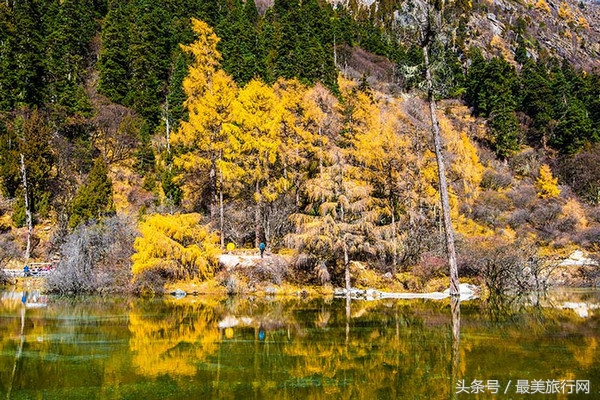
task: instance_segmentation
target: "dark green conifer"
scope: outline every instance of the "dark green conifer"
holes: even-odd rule
[[[44,96],[44,46],[45,40],[41,22],[43,11],[38,7],[42,4],[31,0],[13,2],[13,9],[15,32],[13,54],[15,59],[13,64],[17,67],[14,72],[15,93],[15,103],[23,105],[42,105]]]
[[[14,18],[12,11],[3,1],[0,5],[0,94],[0,111],[7,111],[13,109],[16,99],[17,79],[16,75],[17,69],[15,62],[15,41],[17,34]]]
[[[131,11],[131,7],[126,3],[118,2],[113,2],[106,18],[102,31],[102,47],[98,66],[100,79],[99,80],[99,91],[113,101],[122,104],[128,92],[128,82],[130,75],[129,58],[128,53],[130,37],[129,36],[129,15]]]
[[[130,68],[130,76],[127,96],[124,101],[125,105],[130,106],[154,126],[157,125],[160,114],[160,104],[164,101],[168,76],[170,68],[171,52],[169,44],[170,29],[168,16],[158,0],[140,0],[133,19],[128,55]]]
[[[183,104],[187,97],[183,89],[183,81],[188,72],[186,58],[183,52],[178,51],[171,75],[169,81],[169,89],[167,97],[168,106],[167,115],[170,124],[173,131],[177,128],[179,121],[186,118],[186,111]]]
[[[86,184],[80,187],[72,201],[71,210],[71,214],[68,225],[72,228],[82,223],[92,219],[99,218],[109,212],[114,211],[112,182],[108,175],[108,167],[101,155],[96,159],[88,177]]]

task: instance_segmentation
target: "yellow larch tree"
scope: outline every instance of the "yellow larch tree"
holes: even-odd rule
[[[294,192],[296,208],[300,203],[300,188],[309,171],[311,159],[318,150],[318,126],[324,117],[323,113],[317,116],[317,121],[311,120],[310,113],[311,102],[304,99],[308,89],[296,80],[286,80],[280,79],[273,87],[281,105],[281,136],[279,153],[282,161],[283,177],[290,182],[290,187]]]
[[[156,214],[149,215],[139,224],[140,237],[136,238],[134,245],[135,253],[132,257],[132,271],[135,276],[148,271],[156,270],[164,272],[176,279],[198,277],[202,279],[206,279],[212,276],[220,250],[218,244],[218,237],[210,231],[209,227],[201,224],[201,216],[195,213],[187,214],[164,215]]]
[[[192,208],[202,207],[210,210],[212,217],[215,218],[218,203],[219,217],[219,226],[221,234],[221,247],[224,247],[224,220],[223,195],[242,175],[243,171],[236,162],[240,149],[235,145],[239,142],[236,139],[237,130],[232,117],[233,105],[238,89],[232,78],[223,71],[218,69],[221,56],[216,47],[219,40],[208,25],[202,21],[193,20],[193,28],[197,38],[190,46],[182,46],[183,50],[193,55],[194,60],[183,83],[185,93],[188,97],[184,104],[189,114],[189,121],[181,121],[179,129],[171,136],[172,144],[178,147],[174,161],[175,165],[184,172],[181,178],[186,196]]]
[[[537,0],[537,1],[534,7],[535,7],[536,10],[545,12],[550,14],[551,12],[551,10],[549,6],[545,0]]]
[[[264,204],[274,202],[281,193],[289,188],[289,181],[281,174],[281,158],[279,154],[281,139],[280,131],[282,108],[273,88],[258,80],[254,79],[239,91],[234,107],[233,113],[238,129],[238,135],[240,154],[236,161],[237,165],[245,171],[244,180],[250,187],[253,194],[255,206],[255,245],[258,247],[264,233],[262,226],[262,211]]]
[[[558,185],[558,179],[554,177],[550,168],[547,164],[544,164],[540,167],[539,176],[536,181],[537,196],[544,199],[549,198],[554,198],[559,196],[560,192]]]
[[[373,190],[355,159],[356,152],[353,146],[353,136],[360,134],[367,134],[372,126],[377,125],[378,114],[369,97],[364,93],[349,87],[349,91],[341,90],[348,95],[343,103],[328,111],[341,114],[341,124],[327,126],[318,134],[327,136],[326,145],[318,156],[318,167],[303,186],[303,197],[305,201],[305,207],[291,217],[295,225],[295,232],[287,237],[289,241],[301,253],[302,259],[308,260],[307,266],[314,266],[316,275],[324,281],[331,275],[330,269],[334,270],[336,277],[343,270],[343,280],[348,291],[351,287],[350,264],[351,259],[364,258],[376,255],[373,237],[380,211],[376,205],[377,199],[371,196]]]
[[[289,243],[308,259],[315,268],[318,276],[331,276],[328,268],[343,269],[344,281],[347,291],[351,289],[350,259],[358,255],[375,254],[375,249],[371,246],[370,239],[378,215],[372,211],[371,198],[372,187],[359,175],[359,170],[350,164],[345,150],[332,143],[327,150],[325,162],[316,176],[304,184],[304,195],[308,202],[305,208],[290,217],[295,225],[295,233],[288,235]]]
[[[566,21],[567,23],[571,23],[575,21],[575,17],[573,12],[570,6],[565,2],[561,2],[561,3],[558,10],[558,16],[562,19]]]
[[[451,120],[445,115],[439,115],[440,128],[448,150],[452,155],[452,162],[449,173],[451,180],[460,183],[456,188],[461,198],[470,203],[477,198],[484,171],[484,167],[480,162],[476,147],[464,131],[457,130]]]
[[[407,127],[396,107],[381,101],[377,104],[365,105],[364,111],[370,115],[370,122],[367,130],[356,132],[352,139],[355,160],[361,167],[364,176],[374,189],[373,195],[373,205],[379,215],[378,222],[374,228],[374,232],[382,247],[386,249],[385,253],[391,255],[392,273],[396,273],[400,243],[399,226],[400,215],[407,207],[411,197],[409,183],[412,179],[409,164],[416,162],[414,155],[409,149],[410,143],[407,137],[401,133],[407,132]]]

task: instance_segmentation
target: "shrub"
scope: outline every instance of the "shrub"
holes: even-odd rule
[[[596,145],[571,157],[565,158],[561,163],[560,174],[563,181],[570,185],[575,192],[584,199],[591,204],[600,204],[600,145]]]
[[[500,220],[500,216],[505,212],[510,210],[513,206],[511,201],[505,194],[492,191],[487,191],[482,193],[473,207],[472,215],[475,220],[485,223],[490,226],[499,226]]]
[[[479,277],[493,294],[519,293],[536,288],[544,283],[541,277],[541,264],[535,256],[534,247],[523,243],[510,243],[495,239],[488,240],[476,239],[466,244],[460,251],[459,266],[459,275],[464,276]]]
[[[551,233],[557,228],[556,224],[562,208],[556,201],[550,200],[541,201],[535,205],[530,215],[530,222],[534,228]]]
[[[530,207],[537,199],[537,195],[535,189],[532,185],[528,184],[522,184],[518,186],[507,192],[507,196],[512,202],[515,208],[520,209],[526,209]]]
[[[48,291],[64,294],[91,293],[123,292],[130,290],[131,270],[130,259],[133,252],[133,243],[137,233],[134,222],[128,217],[117,215],[100,222],[94,221],[80,225],[70,234],[66,237],[64,242],[60,247],[61,259],[55,271],[47,277],[47,287]]]
[[[428,252],[422,255],[422,257],[420,262],[412,268],[412,274],[420,280],[420,282],[426,282],[434,278],[445,276],[448,270],[448,265],[446,257]]]
[[[480,186],[485,189],[498,190],[502,189],[507,188],[513,183],[513,176],[509,173],[505,173],[496,171],[494,170],[488,169],[484,172]]]

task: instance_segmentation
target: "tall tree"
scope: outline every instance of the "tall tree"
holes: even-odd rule
[[[0,111],[7,111],[12,109],[15,103],[16,99],[17,84],[16,79],[17,70],[15,56],[15,51],[17,32],[17,28],[15,24],[13,12],[3,1],[0,5],[0,93],[3,93],[0,97]]]
[[[397,105],[391,105],[386,109],[384,104],[370,104],[363,99],[363,104],[367,106],[364,110],[364,114],[376,119],[370,125],[367,130],[355,134],[352,139],[353,149],[352,155],[358,165],[362,166],[361,171],[365,179],[373,188],[372,198],[373,210],[377,213],[378,217],[373,229],[373,235],[378,242],[378,248],[383,249],[380,253],[381,258],[391,263],[391,270],[395,275],[399,260],[400,251],[402,247],[400,231],[401,220],[407,214],[406,210],[410,208],[410,200],[413,195],[412,182],[416,177],[411,174],[410,165],[418,163],[410,149],[409,142],[402,132],[405,128],[397,114]]]
[[[223,61],[222,66],[225,72],[232,76],[238,85],[244,85],[249,82],[252,78],[261,77],[265,75],[263,64],[263,52],[260,44],[257,24],[249,19],[257,17],[258,13],[254,4],[254,12],[252,12],[251,7],[255,2],[247,2],[244,6],[240,0],[236,0],[226,17],[222,19],[216,29],[216,31],[222,40],[218,44],[223,57]]]
[[[128,52],[130,39],[129,30],[129,18],[133,7],[127,2],[111,2],[111,6],[106,18],[102,31],[102,47],[100,52],[99,67],[99,91],[115,102],[119,103],[123,103],[128,91],[128,81],[131,73],[130,69]]]
[[[29,205],[32,212],[46,216],[50,209],[50,202],[53,191],[52,183],[55,176],[55,154],[51,145],[52,132],[45,117],[35,108],[32,112],[27,110],[15,118],[5,131],[2,146],[6,153],[1,157],[3,188],[9,196],[19,196],[19,187],[21,180],[21,173],[18,168],[21,153],[24,157],[25,167],[27,176]],[[24,203],[16,202],[17,209],[13,216],[19,226],[24,222]],[[9,161],[13,166],[8,165]]]
[[[307,204],[302,211],[291,216],[295,224],[295,232],[288,237],[290,241],[310,262],[316,273],[323,281],[325,276],[343,277],[339,283],[343,283],[349,296],[351,287],[350,260],[373,253],[374,249],[370,241],[376,216],[370,209],[370,193],[372,189],[357,173],[355,168],[349,163],[344,150],[331,143],[327,150],[325,162],[315,177],[307,181],[304,187]]]
[[[281,140],[280,129],[282,110],[276,97],[273,88],[257,80],[253,80],[241,90],[237,98],[234,117],[240,129],[241,153],[240,165],[246,173],[245,179],[253,189],[253,194],[255,206],[255,233],[254,237],[256,248],[262,239],[264,234],[261,217],[265,204],[275,201],[280,194],[290,186],[287,179],[281,175],[281,170],[274,166],[281,162],[279,152]]]
[[[89,220],[99,218],[105,214],[114,210],[112,182],[108,175],[108,167],[102,156],[96,159],[85,184],[80,187],[72,201],[71,214],[68,225],[72,228]]]
[[[232,160],[236,158],[235,137],[236,129],[233,123],[232,111],[233,103],[237,93],[237,87],[232,78],[219,68],[221,56],[217,49],[219,39],[205,22],[193,19],[193,27],[197,37],[196,41],[188,46],[182,46],[182,49],[193,57],[188,76],[182,81],[187,98],[185,105],[189,115],[187,121],[180,121],[179,129],[172,136],[173,145],[180,147],[174,160],[175,165],[183,171],[184,189],[191,198],[193,193],[200,197],[192,200],[200,208],[211,212],[214,219],[218,211],[222,245],[224,245],[224,212],[223,205],[226,182],[235,178],[242,172]]]
[[[128,54],[131,74],[128,83],[129,87],[128,95],[125,99],[125,104],[130,106],[149,122],[152,129],[157,125],[160,114],[159,105],[163,102],[166,91],[166,84],[169,72],[171,56],[169,18],[161,3],[155,0],[140,0],[132,21]]]
[[[47,39],[46,78],[48,85],[46,96],[48,102],[62,114],[73,115],[71,114],[88,115],[91,111],[91,106],[83,88],[85,62],[88,52],[89,44],[95,33],[95,26],[93,18],[91,1],[80,1],[66,0],[61,3],[50,34]]]
[[[458,271],[454,241],[454,234],[450,212],[450,207],[443,152],[444,152],[437,112],[436,95],[434,88],[432,69],[429,58],[429,49],[435,45],[436,36],[442,25],[440,4],[429,2],[420,6],[419,21],[420,36],[423,55],[425,74],[425,81],[427,88],[427,98],[429,105],[431,123],[431,127],[438,170],[438,176],[439,190],[442,209],[446,248],[446,254],[448,259],[450,280],[450,295],[455,296],[460,295],[458,277]]]
[[[14,64],[16,68],[14,72],[16,87],[14,91],[16,104],[42,106],[44,92],[44,64],[43,60],[44,50],[44,33],[42,24],[40,24],[43,14],[41,3],[33,0],[15,1],[13,5],[13,12],[16,36],[14,43]]]

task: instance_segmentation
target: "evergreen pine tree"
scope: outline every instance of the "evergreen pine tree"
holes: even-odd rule
[[[90,9],[92,5],[90,1],[65,0],[61,4],[48,39],[46,65],[48,87],[46,95],[47,102],[64,110],[68,114],[77,114],[85,115],[91,113],[91,106],[83,89],[83,64],[88,52],[89,43],[95,33],[95,26]]]
[[[574,154],[583,147],[586,142],[595,142],[599,140],[596,136],[596,132],[592,129],[592,124],[584,105],[579,99],[574,98],[570,100],[565,114],[558,122],[553,135],[550,140],[550,144],[556,149],[565,154]]]
[[[44,34],[41,23],[43,12],[40,8],[41,4],[32,0],[25,0],[13,2],[13,12],[16,36],[14,50],[14,66],[17,67],[14,72],[15,92],[15,101],[23,105],[42,105],[44,96],[44,63],[43,59],[44,51]]]
[[[516,62],[522,65],[523,65],[527,62],[529,58],[528,57],[527,46],[526,46],[524,38],[522,34],[519,34],[517,40],[517,46],[515,50],[515,54],[514,57]]]
[[[15,51],[17,32],[12,11],[3,1],[0,5],[0,93],[3,93],[0,97],[0,111],[7,111],[12,109],[16,101],[17,79],[16,75],[17,71],[15,56]]]
[[[536,143],[540,142],[545,143],[547,134],[550,130],[550,126],[553,119],[553,111],[549,102],[552,97],[552,92],[550,86],[549,78],[544,65],[542,63],[528,60],[523,67],[521,71],[521,78],[520,105],[519,109],[526,113],[532,120],[531,126],[527,134],[529,141]]]
[[[169,82],[169,89],[167,97],[168,107],[167,116],[172,130],[176,130],[178,125],[181,120],[186,118],[186,111],[183,105],[187,97],[185,94],[183,87],[183,81],[187,75],[187,64],[185,55],[180,51],[178,51]]]
[[[71,208],[71,215],[69,221],[69,226],[73,228],[82,223],[94,218],[98,218],[105,214],[114,210],[112,182],[108,175],[108,167],[101,155],[96,159],[88,177],[86,184],[80,187],[72,201]]]
[[[242,4],[240,0],[236,0],[226,17],[221,21],[217,27],[216,32],[221,39],[218,47],[223,56],[223,61],[222,66],[225,72],[232,76],[238,84],[243,85],[247,83],[253,78],[264,75],[263,68],[261,68],[262,61],[262,53],[259,48],[258,34],[257,27],[248,19],[252,12],[246,12],[246,6]]]
[[[119,103],[123,103],[128,92],[128,81],[131,73],[129,65],[129,58],[128,53],[130,37],[129,34],[129,17],[132,7],[126,2],[112,2],[111,7],[107,15],[102,31],[102,47],[100,52],[99,67],[99,91],[113,101]]]
[[[129,49],[129,62],[131,74],[128,84],[128,94],[125,100],[125,105],[129,105],[148,121],[153,127],[157,125],[160,113],[159,105],[163,102],[170,65],[171,53],[169,45],[169,18],[158,0],[140,0],[133,21]]]

